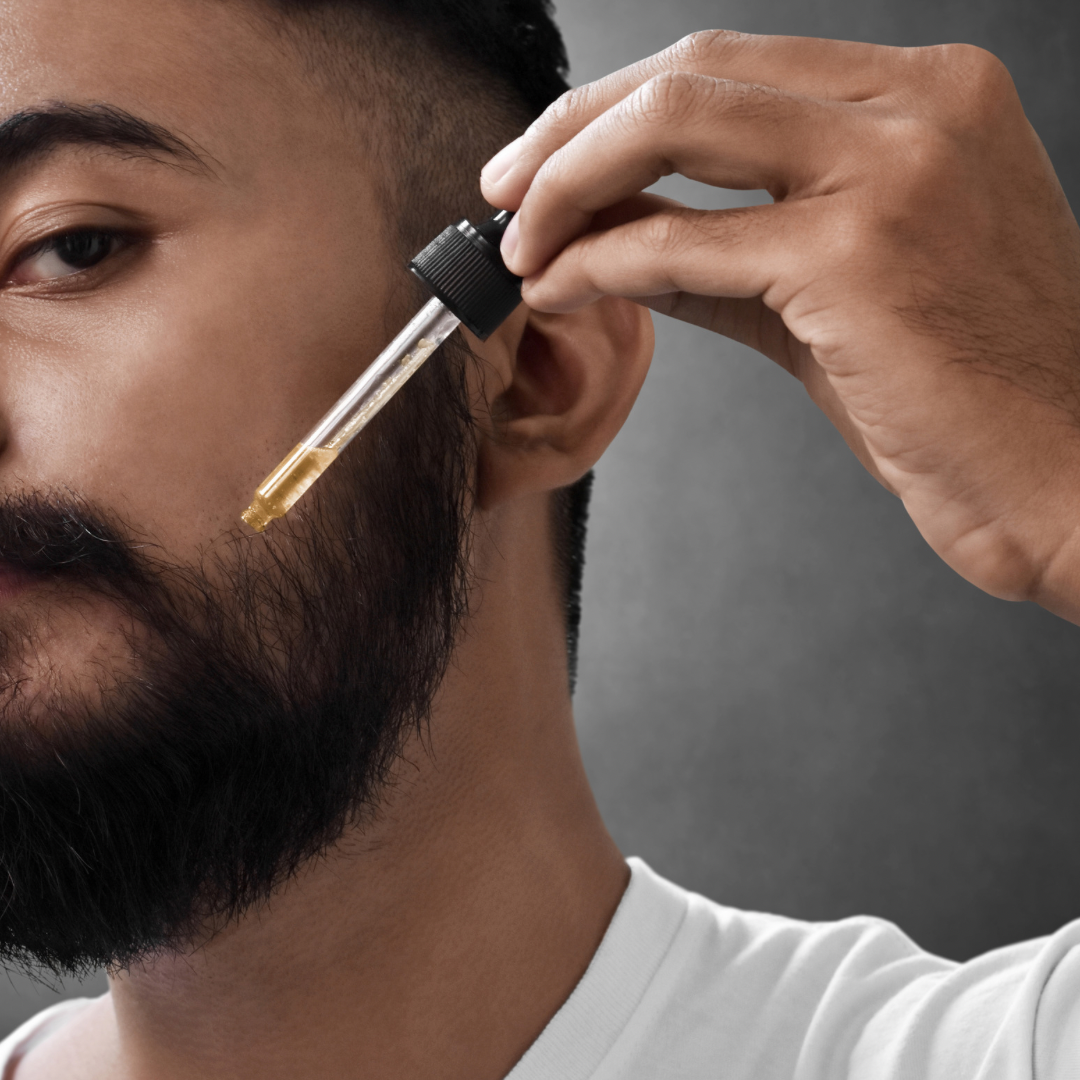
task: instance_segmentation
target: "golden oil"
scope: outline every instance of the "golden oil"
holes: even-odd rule
[[[437,299],[432,299],[372,363],[320,421],[260,485],[249,507],[240,517],[248,526],[262,533],[274,519],[285,515],[328,467],[459,324],[459,319]]]
[[[263,532],[271,521],[284,515],[338,456],[339,450],[332,448],[313,447],[301,443],[296,446],[258,488],[250,506],[241,516],[243,521],[258,532]]]

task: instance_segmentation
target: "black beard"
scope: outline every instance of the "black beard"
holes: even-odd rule
[[[103,513],[64,495],[9,496],[0,506],[0,558],[52,580],[46,595],[103,595],[131,616],[138,669],[83,699],[58,693],[29,702],[15,674],[35,627],[31,619],[0,624],[0,666],[12,674],[0,686],[0,963],[70,974],[125,966],[158,952],[185,948],[206,932],[266,900],[274,888],[372,812],[406,738],[425,721],[466,611],[471,454],[463,349],[450,342],[389,406],[362,441],[329,471],[305,503],[263,537],[235,534],[223,555],[195,567],[166,564]]]

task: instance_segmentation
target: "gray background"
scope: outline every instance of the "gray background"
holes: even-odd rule
[[[866,912],[892,918],[929,949],[957,958],[1052,929],[1080,913],[1080,783],[1080,630],[1030,605],[1009,604],[986,597],[950,571],[924,544],[897,501],[868,477],[795,381],[757,354],[693,328],[659,319],[655,365],[634,413],[599,468],[586,574],[581,676],[576,708],[587,764],[608,822],[624,851],[645,856],[658,870],[725,903],[816,919]],[[1052,0],[724,0],[560,0],[576,81],[587,81],[699,29],[716,26],[912,45],[961,40],[987,47],[1005,60],[1075,206],[1080,192],[1080,143],[1075,66],[1080,5]],[[687,201],[723,206],[712,191],[684,184]]]
[[[993,601],[957,578],[927,550],[896,501],[866,476],[793,380],[747,350],[683,325],[658,320],[657,360],[638,407],[599,469],[589,549],[578,717],[587,764],[609,824],[626,852],[643,855],[659,870],[724,902],[819,919],[866,911],[895,919],[926,947],[957,957],[1047,931],[1080,913],[1080,858],[1073,825],[1080,813],[1080,717],[1080,631],[1034,608]],[[987,47],[1006,60],[1074,203],[1080,191],[1080,156],[1073,57],[1080,25],[1080,5],[1062,0],[726,0],[559,0],[576,82],[587,81],[704,27],[842,37],[906,46],[961,39]],[[0,1033],[56,997],[15,977],[0,986]],[[732,205],[745,198],[676,184],[668,189],[702,206]]]

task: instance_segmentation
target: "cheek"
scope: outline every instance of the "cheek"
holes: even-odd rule
[[[373,259],[343,273],[330,266],[304,274],[295,262],[250,251],[245,259],[214,258],[183,251],[145,277],[143,286],[61,301],[8,297],[1,329],[0,405],[7,440],[0,462],[0,488],[68,489],[121,516],[131,526],[185,560],[224,531],[234,529],[258,482],[319,418],[382,346],[384,282],[374,279]]]

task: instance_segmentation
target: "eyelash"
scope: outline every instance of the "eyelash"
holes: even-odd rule
[[[62,287],[61,283],[67,283],[69,287],[87,283],[86,278],[132,245],[136,239],[129,233],[114,229],[89,227],[79,227],[61,231],[38,240],[21,251],[13,258],[4,276],[3,284],[27,287]],[[71,272],[50,277],[34,282],[13,282],[13,277],[17,270],[32,259],[51,253],[56,253],[60,260],[73,268]],[[105,239],[107,246],[106,251],[87,266],[79,268],[60,254],[65,245],[80,238]]]

